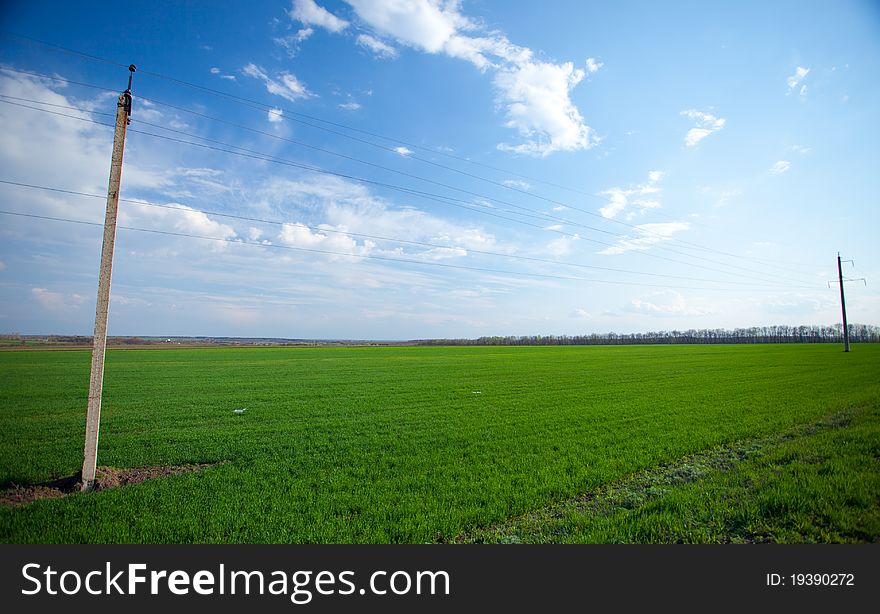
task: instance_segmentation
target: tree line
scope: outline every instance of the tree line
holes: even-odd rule
[[[474,339],[434,339],[417,341],[417,345],[466,345],[533,346],[556,345],[625,345],[648,344],[755,344],[778,343],[843,343],[843,328],[841,324],[829,325],[805,325],[799,326],[781,325],[728,329],[696,329],[631,333],[595,333],[580,335],[485,336]],[[862,324],[849,324],[848,329],[851,343],[880,343],[880,327]]]

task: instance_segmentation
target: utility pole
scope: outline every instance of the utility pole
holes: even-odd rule
[[[854,266],[854,260],[841,260],[840,254],[838,253],[837,262],[838,260],[838,272],[839,274],[837,282],[840,287],[840,295],[842,315],[844,339],[844,352],[849,352],[850,350],[849,335],[846,312],[844,286],[844,281],[863,281],[866,286],[866,281],[864,278],[852,279],[843,277],[842,270],[842,262],[849,262]],[[831,283],[836,283],[832,281],[828,282],[829,288]]]
[[[105,354],[113,255],[115,242],[119,195],[126,130],[130,119],[132,105],[131,84],[136,67],[132,63],[129,67],[130,73],[128,87],[118,98],[114,139],[112,153],[99,276],[88,402],[82,475],[82,491],[91,491],[95,483]]]
[[[842,262],[839,252],[838,254],[838,264],[839,280],[840,294],[842,313],[844,340],[844,352],[850,352],[848,327],[846,313],[844,289],[844,282],[842,272]]]

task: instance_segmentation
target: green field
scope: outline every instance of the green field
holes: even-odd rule
[[[118,467],[217,462],[206,470],[114,489],[0,509],[0,540],[7,542],[272,542],[309,543],[481,541],[687,541],[819,541],[877,541],[880,492],[880,345],[858,345],[847,355],[836,345],[693,346],[398,348],[256,348],[116,350],[107,352],[99,464]],[[0,485],[33,483],[69,475],[81,468],[89,363],[88,351],[0,351]],[[698,467],[687,480],[668,480],[668,467]],[[587,493],[599,493],[596,509],[576,503]],[[692,461],[720,457],[732,450],[729,462]]]

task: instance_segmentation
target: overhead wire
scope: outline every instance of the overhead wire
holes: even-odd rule
[[[691,249],[718,254],[742,260],[756,260],[755,258],[732,253],[705,246],[677,237],[656,233],[642,225],[638,225],[600,215],[595,212],[524,190],[513,186],[438,163],[432,160],[408,154],[407,158],[457,173],[535,198],[595,217],[609,223],[621,225],[635,230],[642,235],[655,236],[664,241],[669,240]],[[294,118],[300,117],[396,143],[456,159],[471,164],[476,163],[468,158],[452,155],[414,144],[394,137],[390,137],[343,124],[327,120],[286,108],[281,108],[288,118],[303,124],[400,155],[395,148],[388,147],[344,133],[299,120]],[[152,76],[185,86],[210,93],[262,111],[275,112],[276,107],[256,100],[246,98],[159,73],[141,69],[138,73]],[[110,65],[128,68],[124,64],[29,37],[8,33],[14,37],[88,59],[99,61]],[[598,195],[571,189],[557,184],[550,184],[604,202],[608,202]],[[751,269],[705,259],[710,262],[755,273]],[[191,113],[199,114],[181,107],[153,100],[153,102]],[[517,175],[511,171],[477,163],[476,164],[505,173]],[[658,247],[679,254],[697,258],[697,256],[673,250],[667,246]],[[366,164],[375,164],[352,157],[342,156]],[[548,183],[535,178],[520,176],[537,182]],[[296,141],[296,144],[314,148],[313,146]],[[205,118],[217,121],[221,120],[202,114]],[[801,276],[802,272],[787,269],[792,272]],[[323,151],[337,155],[343,155],[324,149]],[[392,170],[413,177],[417,176],[399,171]]]
[[[304,164],[255,151],[191,134],[186,135],[191,137],[221,143],[223,147],[184,140],[139,130],[130,127],[127,131],[173,142],[258,160],[279,164],[377,186],[464,208],[482,214],[499,218],[601,245],[612,249],[618,245],[566,232],[552,227],[544,227],[521,220],[505,217],[484,209],[456,203],[453,198],[378,181]],[[0,98],[0,103],[8,104],[108,127],[112,125],[81,117],[61,113],[37,107],[32,107]],[[756,271],[687,254],[682,255],[720,265],[743,270],[764,276],[763,281],[771,281],[775,278],[790,281],[786,277]],[[718,272],[719,270],[690,262],[677,260],[640,250],[631,250],[638,254],[689,266]],[[729,271],[721,271],[728,275],[750,278],[749,276]],[[681,253],[663,246],[652,246],[675,253]],[[549,216],[550,220],[563,221]],[[522,215],[522,213],[508,212],[513,214]]]
[[[588,210],[582,209],[569,204],[551,199],[523,190],[453,168],[438,164],[430,160],[423,159],[416,156],[407,155],[405,157],[422,161],[454,172],[458,172],[483,181],[529,196],[537,198],[577,211],[596,217],[604,221],[618,224],[628,227],[637,231],[642,235],[654,236],[663,241],[670,240],[677,244],[682,244],[688,248],[722,255],[743,260],[754,260],[756,259],[707,247],[679,238],[653,232],[642,225],[635,225],[619,220],[606,218]],[[256,132],[274,138],[280,138],[289,142],[385,170],[473,195],[477,197],[533,212],[552,220],[610,235],[619,236],[615,233],[541,212],[535,212],[531,209],[488,196],[475,193],[399,170],[386,167],[351,156],[302,142],[292,140],[237,124],[231,123],[237,127]],[[653,245],[658,249],[719,265],[767,276],[766,272],[751,269],[717,261],[674,249],[665,245]],[[223,93],[219,91],[188,83],[181,80],[169,77],[169,79],[194,87],[237,99],[241,102],[249,102],[259,107],[251,107],[273,112],[274,108],[269,105]],[[227,123],[231,122],[152,99],[140,97],[151,102],[203,117],[210,120]],[[386,151],[400,155],[395,149],[377,145],[373,143],[359,139],[354,139],[370,145],[376,146]],[[32,73],[25,71],[16,71],[52,79],[54,77],[37,73]],[[65,50],[77,55],[91,58],[93,56],[70,50]],[[202,136],[185,133],[189,137],[211,141]],[[156,127],[165,130],[176,131],[167,127],[151,124]],[[334,133],[347,138],[355,138],[343,133]],[[106,62],[118,66],[125,65],[107,60]],[[623,237],[632,240],[637,240],[643,237]],[[788,269],[790,271],[800,276],[804,273]],[[288,114],[297,112],[287,110]],[[49,44],[50,48],[58,46]],[[320,126],[314,126],[321,129],[325,129]],[[106,89],[94,85],[99,89]],[[340,127],[347,127],[339,123]],[[586,195],[593,197],[597,196],[588,194]],[[328,123],[336,125],[333,121]],[[237,146],[226,144],[231,147]]]
[[[371,254],[354,254],[345,252],[257,242],[237,238],[215,237],[185,233],[118,225],[116,229],[177,237],[188,238],[267,248],[345,257],[356,259],[364,259],[429,266],[486,273],[568,281],[578,281],[602,284],[670,289],[684,289],[706,291],[742,291],[742,288],[716,288],[676,286],[607,280],[574,276],[568,276],[522,271],[515,271],[460,265],[404,258],[395,258]],[[99,227],[103,227],[103,223],[19,212],[0,210],[0,214],[19,217]]]
[[[319,226],[253,217],[200,209],[183,205],[155,203],[141,199],[129,199],[119,197],[119,201],[137,205],[188,212],[200,213],[211,216],[250,222],[282,226],[293,225],[309,229],[314,232],[336,234],[345,236],[439,249],[462,250],[471,253],[524,261],[536,262],[558,266],[564,266],[636,275],[705,282],[780,288],[776,285],[690,277],[583,264],[515,254],[468,248],[457,245],[442,244],[389,237],[328,228],[324,225]],[[1,184],[100,199],[105,199],[106,195],[94,194],[78,191],[13,181],[0,179]]]

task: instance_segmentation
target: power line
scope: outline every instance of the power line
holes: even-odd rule
[[[381,149],[396,155],[401,155],[394,148],[388,147],[322,126],[313,124],[296,118],[300,117],[400,144],[502,172],[578,193],[605,203],[607,200],[596,195],[538,179],[517,174],[511,171],[475,162],[469,159],[424,147],[398,139],[309,115],[287,108],[281,108],[288,118],[299,123]],[[654,232],[641,226],[606,217],[595,212],[524,190],[513,186],[413,155],[406,155],[407,158],[470,177],[506,189],[595,217],[604,221],[633,229],[642,234],[658,237],[662,240],[671,240],[693,249],[748,261],[757,259],[727,252],[695,243],[676,237],[671,237]],[[207,92],[233,101],[244,106],[262,111],[275,112],[276,107],[251,99],[238,96],[151,71],[141,70],[143,74],[152,76],[195,89]],[[393,169],[388,169],[367,161],[303,143],[287,139],[261,131],[255,131],[274,138],[281,138],[289,142],[353,160],[447,187],[445,184]],[[10,35],[70,54],[120,67],[127,66],[120,63],[28,37],[15,34]],[[763,273],[742,267],[738,267],[685,253],[663,246],[656,246],[661,249],[753,273]],[[152,99],[151,102],[204,117],[210,120],[230,123],[220,119]],[[580,224],[586,228],[609,234],[613,233]],[[803,275],[800,271],[785,269],[797,275]],[[477,196],[500,202],[506,202],[481,195]],[[575,225],[579,224],[565,219],[568,224]],[[459,188],[450,188],[476,195]],[[253,130],[239,125],[237,127]],[[564,218],[555,218],[562,222]]]
[[[609,235],[620,237],[616,233],[590,226],[564,218],[536,211],[513,203],[470,191],[399,170],[387,167],[371,162],[299,141],[297,141],[248,127],[177,106],[141,96],[142,99],[161,105],[208,119],[214,121],[230,124],[236,127],[302,146],[391,172],[396,173],[450,189],[458,191],[480,198],[514,207],[533,213],[528,217],[542,216],[547,219]],[[417,156],[408,155],[404,157],[416,160],[468,176],[507,189],[535,198],[595,217],[607,222],[618,224],[635,230],[642,235],[654,236],[661,240],[666,241],[670,240],[681,244],[689,249],[718,254],[747,261],[756,259],[735,254],[700,245],[677,237],[672,237],[651,231],[642,225],[636,225],[598,215],[594,212],[523,190],[483,177],[440,164]],[[759,271],[698,256],[661,245],[653,245],[658,249],[719,265],[769,277],[784,278],[781,276],[769,275],[763,271]],[[175,78],[162,76],[163,77],[197,89],[203,89],[222,96],[234,99],[241,103],[247,102],[251,108],[257,108],[262,111],[268,110],[273,113],[274,107],[258,102],[189,83]],[[226,146],[241,149],[236,146],[177,130],[144,122],[140,122],[146,125],[150,125],[160,129],[178,133],[193,138],[220,143]],[[383,146],[331,130],[332,133],[370,145],[395,154],[400,155],[395,149]],[[358,130],[354,128],[305,115],[307,117],[333,125]],[[25,71],[15,71],[50,78],[55,78],[50,76],[37,73],[29,73]],[[92,56],[71,50],[65,50],[77,55],[88,57]],[[288,109],[283,109],[289,114],[304,115]],[[797,275],[804,275],[799,271],[795,271],[791,269],[786,269]],[[306,124],[322,130],[327,130],[325,127]],[[605,202],[605,200],[595,195],[585,194]],[[124,66],[108,60],[107,63],[120,66]],[[148,71],[142,71],[146,74],[157,75]],[[55,45],[46,44],[51,47],[59,47]],[[519,215],[524,215],[514,212],[509,212]],[[373,135],[386,139],[380,135]],[[324,172],[320,169],[315,172]]]
[[[569,281],[578,281],[603,284],[671,289],[683,289],[703,291],[742,291],[742,288],[716,288],[660,285],[635,282],[628,282],[520,271],[515,271],[458,265],[403,258],[394,258],[370,254],[355,254],[329,250],[263,243],[234,238],[213,237],[188,233],[175,232],[118,225],[118,229],[160,235],[205,240],[267,248],[288,250],[359,259],[366,259],[429,266],[468,271]],[[103,227],[102,223],[10,211],[0,210],[0,214],[5,215],[99,227]]]
[[[251,222],[283,226],[288,225],[297,225],[315,232],[322,232],[373,240],[378,240],[437,249],[447,249],[452,250],[463,249],[469,253],[526,261],[628,274],[692,281],[754,286],[769,286],[765,284],[730,281],[724,281],[702,278],[655,273],[575,263],[521,255],[466,248],[459,245],[448,245],[331,229],[326,227],[244,216],[200,209],[184,206],[156,203],[144,200],[120,198],[119,201],[145,206],[188,212],[194,212],[212,216]],[[0,179],[0,184],[48,191],[92,198],[105,198],[101,195]]]
[[[262,130],[154,99],[141,96],[141,99],[162,106],[278,140],[307,148],[426,182],[498,203],[534,212],[548,219],[614,236],[621,236],[616,233],[545,213],[538,212],[500,199],[476,193],[417,175],[378,164],[352,156]],[[675,237],[670,237],[647,231],[641,226],[607,218],[577,207],[499,182],[409,155],[403,157],[418,160],[480,180],[484,182],[570,209],[588,214],[606,221],[620,224],[647,234],[665,239],[670,238],[674,241],[698,250],[744,260],[759,260],[704,246]],[[162,129],[209,141],[209,139],[163,126],[141,121],[140,123]],[[382,147],[383,150],[400,155],[395,149]],[[800,275],[802,272],[789,269],[793,273]],[[693,256],[682,252],[670,250],[683,255]],[[697,224],[707,228],[705,224]],[[748,268],[743,270],[754,272]]]
[[[9,66],[0,66],[0,70],[51,80],[67,84],[79,86],[109,92],[116,93],[116,89],[97,85],[63,78],[59,76],[48,75],[44,73],[42,73],[13,68]]]
[[[360,177],[303,164],[257,152],[229,144],[223,145],[235,149],[225,149],[201,143],[197,143],[142,131],[131,128],[131,132],[184,144],[219,151],[231,154],[299,168],[315,172],[339,177],[383,187],[436,200],[440,198],[447,204],[455,204],[448,197],[367,179]],[[770,281],[774,278],[790,281],[781,275],[768,274],[679,252],[663,246],[654,245],[659,249],[676,253],[700,260],[765,276],[765,281]],[[495,215],[504,219],[559,233],[570,237],[584,240],[613,248],[617,245],[550,228],[542,227],[522,221]],[[698,268],[717,271],[708,267],[664,257],[638,250],[634,250],[638,253]],[[492,213],[471,207],[464,207],[470,210],[485,214],[493,215]],[[729,275],[750,278],[749,276],[728,271],[723,271]],[[521,213],[509,212],[519,215],[525,215]]]
[[[222,144],[222,147],[189,141],[152,133],[132,128],[128,131],[168,141],[225,153],[247,158],[289,166],[318,173],[339,177],[366,184],[374,185],[446,204],[463,208],[482,214],[529,226],[613,248],[617,245],[566,232],[559,229],[544,227],[521,220],[505,217],[486,210],[455,203],[456,200],[449,197],[368,179],[300,163],[210,139],[196,135],[186,134],[189,136]],[[764,276],[763,281],[771,281],[775,278],[790,281],[784,276],[769,274],[683,253],[660,245],[653,245],[658,249],[669,251],[722,266],[739,269]],[[70,115],[0,99],[0,102],[108,127],[112,125],[85,118]],[[639,254],[654,258],[689,266],[718,272],[716,269],[651,253],[641,250],[631,250]],[[754,277],[724,270],[725,274],[752,279]],[[565,221],[555,219],[551,216],[547,217],[553,221]],[[509,212],[516,215],[526,215],[522,213]]]
[[[0,94],[0,98],[5,99],[22,102],[26,102],[36,104],[57,108],[79,111],[95,115],[107,116],[112,117],[116,115],[114,113],[91,110],[81,108],[67,105],[63,105],[30,99],[13,96],[5,94]],[[23,105],[20,105],[26,108],[34,108]]]

